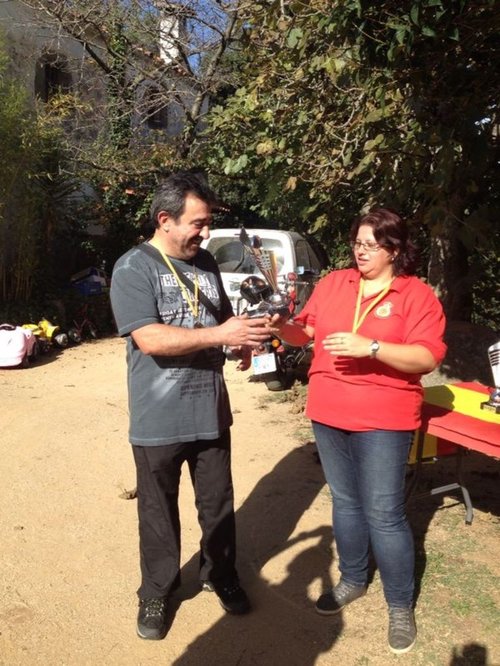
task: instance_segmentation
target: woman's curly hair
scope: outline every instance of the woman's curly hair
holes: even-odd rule
[[[409,236],[407,224],[396,212],[388,208],[373,208],[367,213],[357,218],[352,225],[350,232],[350,241],[355,242],[360,226],[365,225],[372,227],[374,237],[379,245],[394,253],[393,269],[395,276],[402,275],[412,275],[416,273],[418,262],[418,250]]]

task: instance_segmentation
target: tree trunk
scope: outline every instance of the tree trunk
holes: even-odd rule
[[[470,321],[472,310],[472,286],[469,274],[469,252],[458,236],[462,222],[460,217],[456,216],[449,212],[440,227],[440,231],[432,238],[428,267],[428,282],[435,290],[443,305],[446,316],[449,321],[453,320]]]

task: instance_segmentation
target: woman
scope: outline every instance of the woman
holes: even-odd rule
[[[414,578],[414,551],[413,538],[405,513],[405,467],[414,432],[419,427],[422,398],[421,375],[432,371],[445,355],[446,347],[443,341],[445,321],[441,305],[430,288],[414,276],[416,252],[403,220],[393,211],[379,207],[359,219],[352,226],[350,237],[356,267],[332,272],[318,283],[311,297],[294,322],[278,326],[284,339],[293,344],[303,344],[310,338],[315,338],[314,355],[309,374],[309,388],[306,414],[311,419],[322,466],[332,494],[334,509],[334,532],[339,559],[340,581],[332,590],[320,596],[316,604],[317,613],[326,615],[338,613],[342,608],[366,593],[370,544],[379,570],[389,611],[389,647],[393,653],[408,652],[417,639],[413,610]]]

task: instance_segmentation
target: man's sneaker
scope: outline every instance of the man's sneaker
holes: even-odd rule
[[[204,591],[215,592],[222,607],[228,612],[235,614],[243,614],[248,613],[251,609],[251,604],[246,594],[237,581],[235,582],[223,585],[216,584],[210,581],[202,581],[201,586]]]
[[[166,635],[168,630],[167,607],[167,597],[153,598],[140,600],[137,622],[137,633],[140,638],[152,640],[162,640]]]
[[[405,653],[411,650],[415,643],[417,633],[414,616],[414,612],[411,608],[397,607],[389,607],[389,628],[388,635],[389,647],[391,651],[396,654],[400,654]]]
[[[341,580],[332,590],[320,596],[315,605],[316,612],[322,615],[333,615],[338,613],[347,605],[366,594],[367,588],[364,586],[353,585]]]

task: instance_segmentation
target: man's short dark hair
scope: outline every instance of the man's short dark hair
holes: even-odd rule
[[[162,211],[167,213],[176,220],[183,214],[185,206],[185,199],[188,194],[192,194],[206,203],[211,207],[215,206],[218,200],[214,191],[210,188],[204,175],[199,172],[181,171],[170,175],[161,183],[154,194],[150,209],[150,213],[151,221],[156,228],[158,225],[158,214]]]

